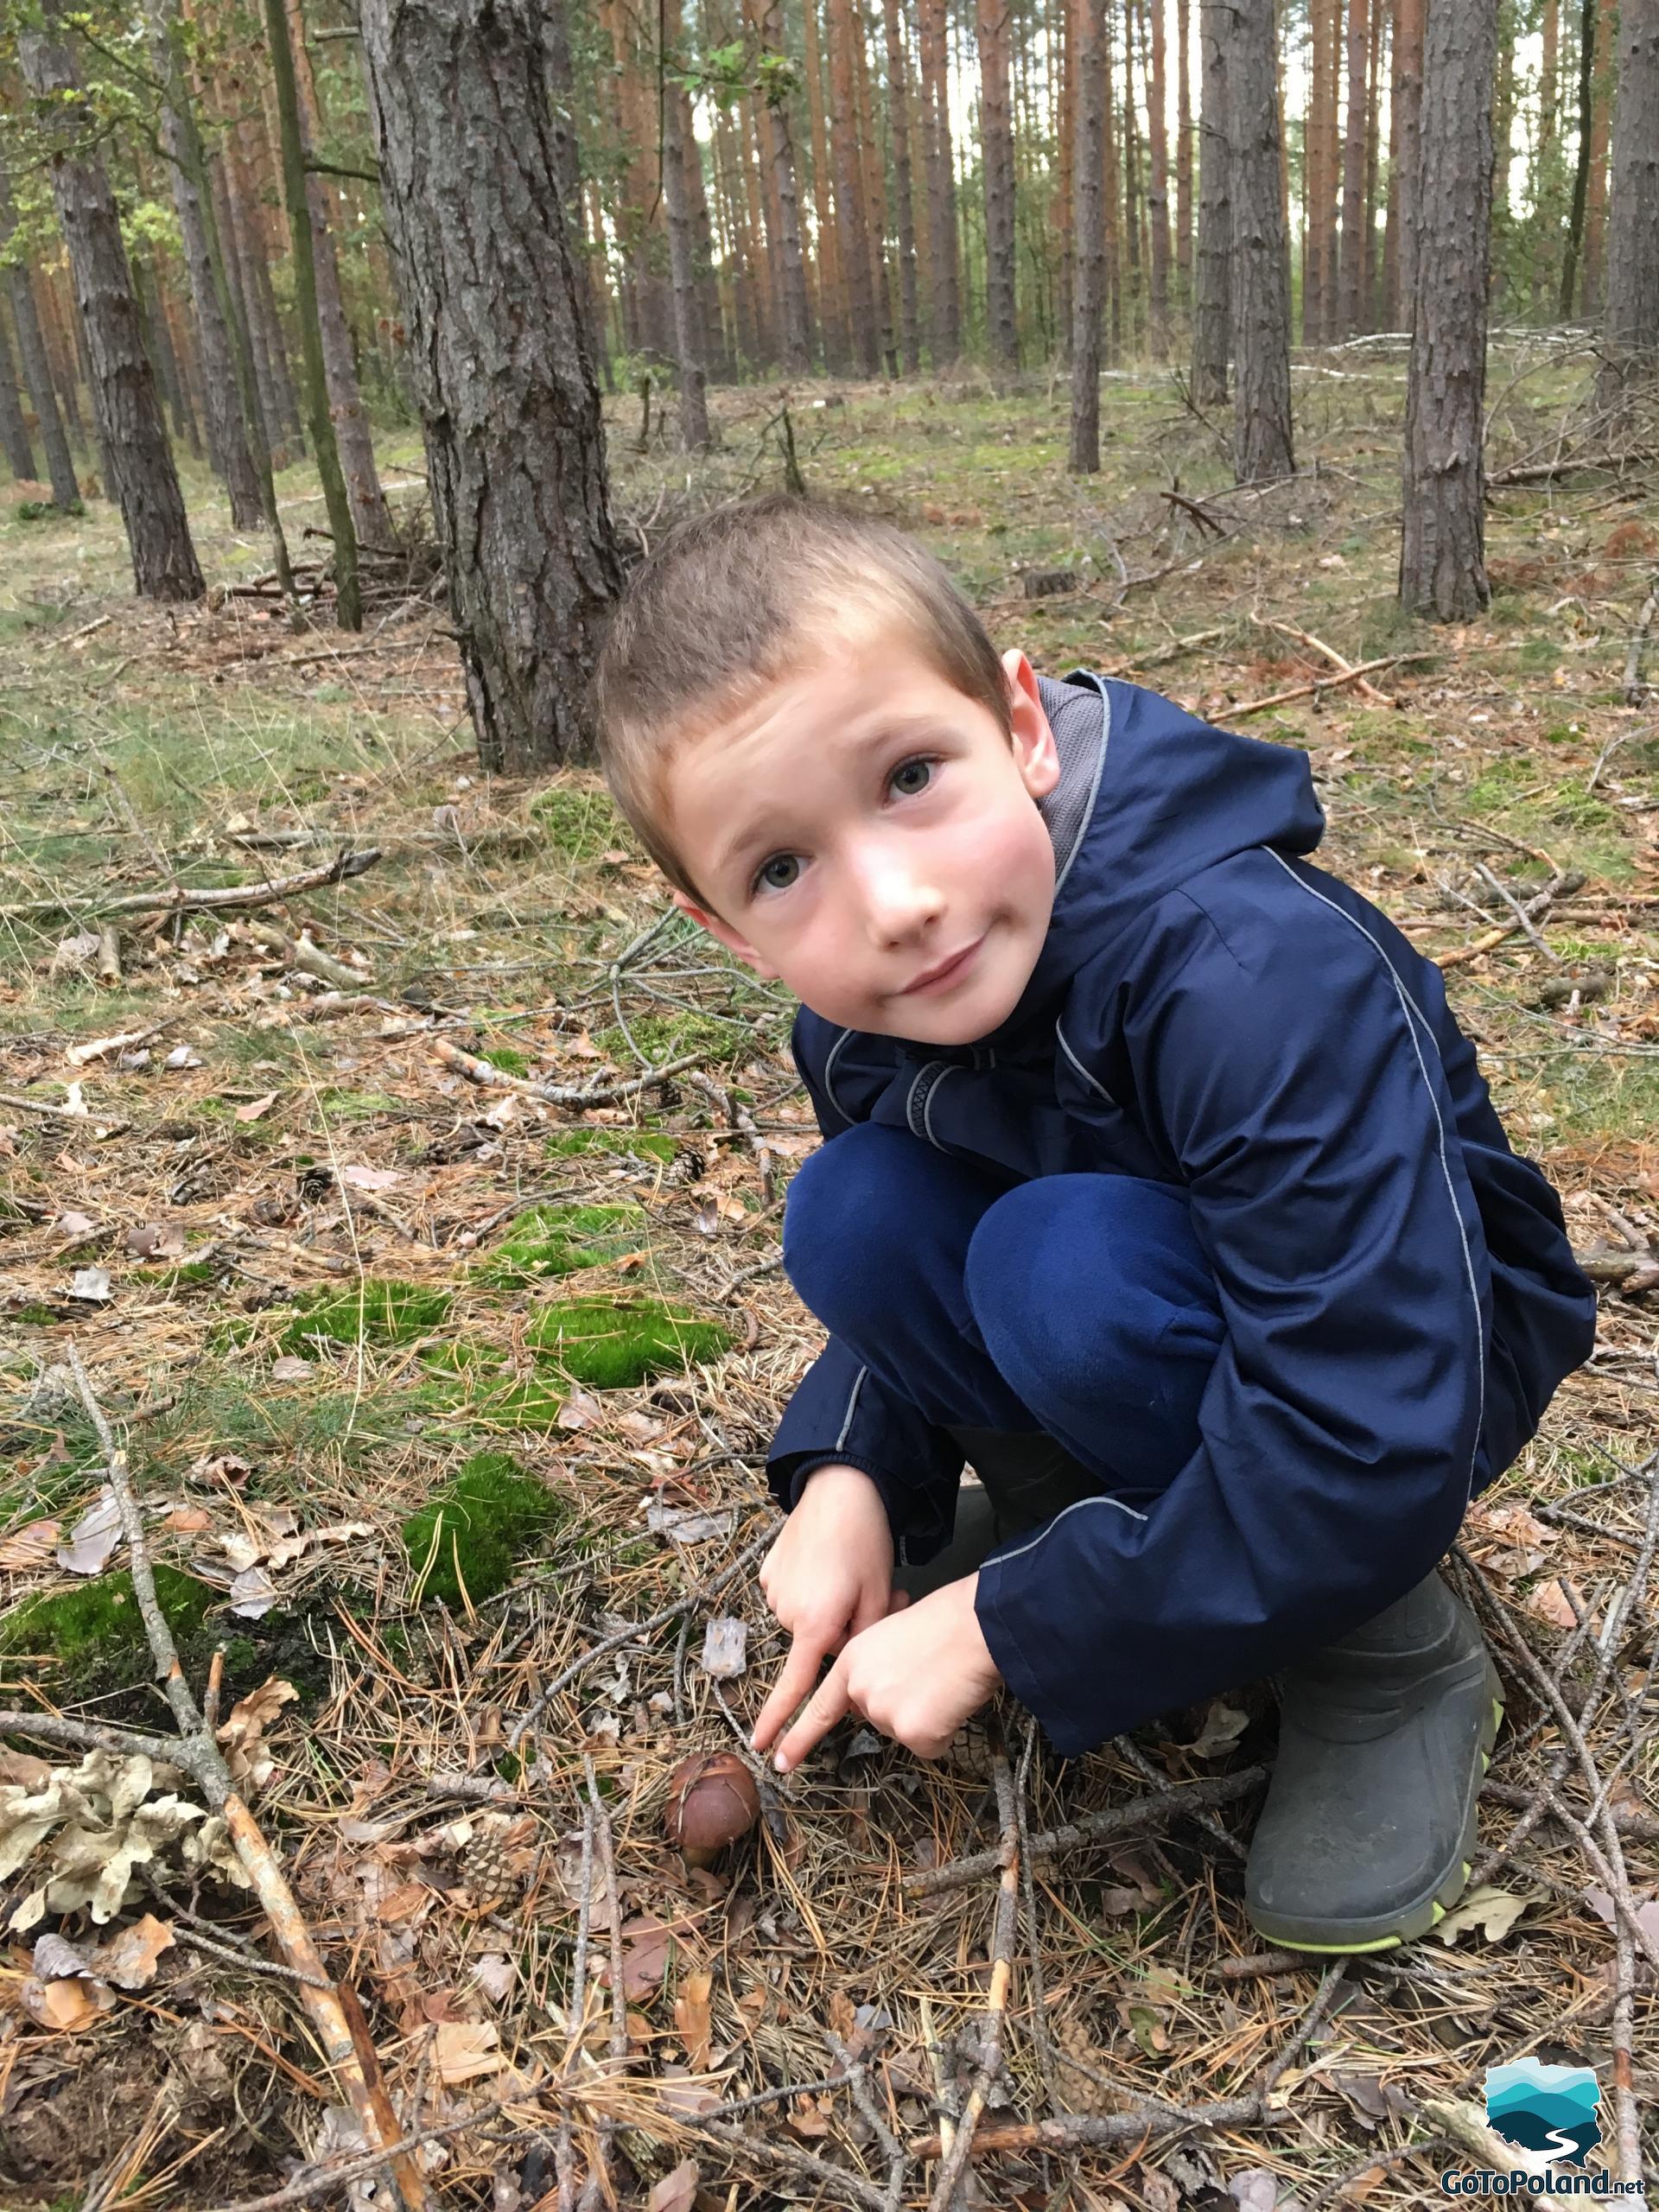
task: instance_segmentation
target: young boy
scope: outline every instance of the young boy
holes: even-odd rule
[[[890,527],[802,501],[767,497],[683,525],[646,562],[612,626],[596,686],[607,779],[684,908],[749,966],[799,998],[793,1051],[826,1142],[795,1174],[785,1217],[785,1268],[830,1338],[785,1411],[767,1471],[789,1517],[760,1577],[791,1649],[753,1736],[786,1772],[849,1710],[928,1758],[1005,1681],[1065,1754],[1272,1671],[1281,1675],[1281,1751],[1246,1870],[1250,1917],[1269,1941],[1320,1951],[1382,1948],[1423,1933],[1464,1885],[1500,1688],[1473,1618],[1434,1573],[1472,1497],[1510,1464],[1593,1338],[1594,1302],[1542,1173],[1511,1151],[1435,969],[1361,895],[1307,863],[1325,826],[1304,753],[1213,729],[1151,691],[1080,673],[1053,683],[991,642],[936,563]]]

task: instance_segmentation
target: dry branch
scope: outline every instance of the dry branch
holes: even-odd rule
[[[637,1077],[588,1086],[558,1085],[517,1077],[446,1040],[439,1040],[433,1048],[435,1058],[470,1082],[485,1088],[499,1088],[544,1103],[580,1108],[609,1103],[663,1083],[707,1057],[707,1049],[679,1057]]]
[[[1541,918],[1555,899],[1567,897],[1582,888],[1587,878],[1580,870],[1562,873],[1532,898],[1520,904],[1515,918],[1505,924],[1493,926],[1471,943],[1440,956],[1436,963],[1443,971],[1481,957]]]
[[[1358,683],[1377,671],[1433,657],[1425,652],[1387,656],[1346,668],[1346,673],[1337,673],[1227,709],[1227,720],[1235,721],[1316,694],[1320,694]]]
[[[383,855],[377,848],[340,855],[334,861],[290,877],[254,884],[194,889],[181,886],[166,892],[152,891],[112,899],[67,895],[0,908],[0,919],[13,920],[53,914],[86,912],[89,914],[162,915],[200,912],[222,912],[251,909],[353,879],[377,863]]]

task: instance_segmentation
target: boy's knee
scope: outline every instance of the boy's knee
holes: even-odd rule
[[[905,1237],[906,1154],[916,1148],[904,1133],[877,1124],[861,1123],[842,1134],[804,1161],[791,1181],[785,1205],[783,1240],[784,1269],[804,1303],[831,1330],[851,1297],[867,1312],[872,1294],[885,1278],[889,1256]]]

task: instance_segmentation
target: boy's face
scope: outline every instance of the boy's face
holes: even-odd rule
[[[763,977],[777,978],[816,1014],[837,1025],[938,1045],[968,1044],[993,1030],[1013,1012],[1040,955],[1052,913],[1056,877],[1051,838],[1035,803],[1058,782],[1059,760],[1028,660],[1018,651],[1004,655],[1013,717],[1012,745],[988,709],[955,690],[906,639],[848,642],[817,657],[684,747],[668,770],[667,803],[677,852],[712,906],[702,907],[676,891],[675,900]]]

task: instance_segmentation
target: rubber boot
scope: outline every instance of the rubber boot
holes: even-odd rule
[[[1080,1498],[1099,1492],[1101,1484],[1046,1432],[1015,1433],[951,1427],[949,1430],[979,1478],[978,1485],[963,1484],[958,1491],[953,1534],[944,1550],[922,1566],[897,1566],[893,1586],[915,1599],[975,1572],[1001,1544],[1046,1522]]]
[[[1246,1872],[1246,1904],[1252,1925],[1274,1945],[1325,1953],[1384,1950],[1427,1933],[1465,1885],[1474,1848],[1478,1792],[1502,1713],[1502,1688],[1473,1616],[1433,1573],[1377,1617],[1286,1673],[1281,1681],[1280,1751],[1266,1802],[1252,1840]]]

